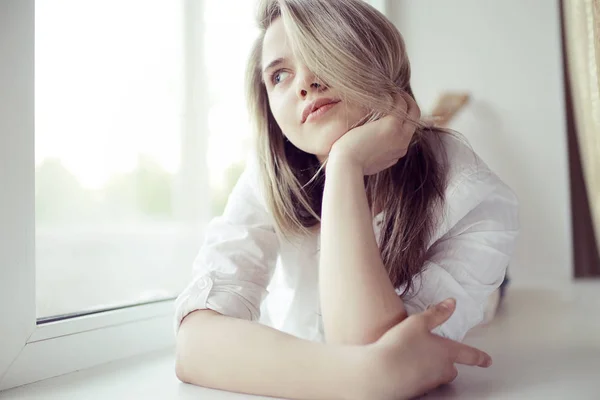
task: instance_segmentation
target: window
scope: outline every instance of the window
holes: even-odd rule
[[[183,153],[183,53],[181,2],[44,0],[35,2],[35,116],[36,291],[37,316],[43,320],[172,297],[182,288],[186,278],[186,267],[198,244],[198,221],[182,219],[185,191]]]
[[[3,2],[0,6],[0,52],[3,60],[10,60],[7,68],[0,67],[0,160],[0,182],[6,193],[0,200],[0,292],[3,341],[0,345],[0,390],[108,361],[173,345],[172,300],[190,279],[191,265],[201,243],[203,226],[211,216],[222,213],[228,195],[244,167],[250,136],[243,86],[246,61],[255,33],[252,1],[240,1],[234,8],[222,1],[64,0],[37,0]]]
[[[111,308],[173,298],[181,291],[189,279],[190,266],[201,240],[202,213],[221,214],[232,187],[243,169],[249,138],[243,91],[244,66],[253,38],[252,1],[241,2],[235,13],[225,12],[224,2],[205,2],[202,21],[195,22],[203,29],[201,66],[191,74],[187,74],[182,3],[174,1],[94,1],[37,1],[35,13],[35,79],[36,237],[37,317],[44,321]],[[195,114],[207,112],[207,124],[185,127],[185,88],[187,76],[199,80],[206,89],[201,94],[205,106],[190,111]],[[200,168],[199,160],[207,160],[208,182],[195,174]],[[185,199],[194,191],[210,194],[190,202]],[[189,143],[196,143],[192,152]]]

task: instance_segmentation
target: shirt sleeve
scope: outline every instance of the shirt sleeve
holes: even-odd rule
[[[261,195],[257,167],[249,166],[242,174],[231,193],[222,216],[213,219],[206,228],[204,242],[193,264],[192,280],[175,301],[175,331],[177,332],[183,318],[194,310],[210,309],[227,316],[256,321],[260,316],[260,306],[267,293],[267,288],[274,271],[279,250],[279,243],[272,219],[265,206]]]
[[[518,201],[513,192],[492,173],[488,172],[469,174],[450,194],[447,200],[448,208],[444,216],[454,225],[429,248],[423,271],[414,281],[413,295],[409,295],[404,299],[406,308],[409,315],[423,311],[429,306],[451,297],[456,298],[456,309],[450,319],[433,331],[438,335],[462,342],[467,332],[483,320],[485,305],[489,296],[501,284],[514,249],[519,230],[518,223]]]

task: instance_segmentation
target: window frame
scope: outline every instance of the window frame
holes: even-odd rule
[[[0,319],[0,391],[97,365],[174,346],[174,299],[137,305],[39,324],[36,313],[35,219],[34,92],[35,0],[7,0],[0,3],[0,104],[0,185],[3,189],[0,199]],[[207,221],[209,214],[208,204],[201,210],[193,207],[204,197],[200,182],[208,175],[204,157],[198,156],[207,144],[205,137],[196,133],[206,127],[206,113],[199,114],[191,110],[205,110],[204,97],[195,95],[202,92],[204,75],[202,59],[202,27],[196,22],[203,19],[202,1],[180,0],[183,7],[185,73],[184,114],[184,141],[183,164],[188,172],[184,178],[187,185],[185,214],[181,217]]]

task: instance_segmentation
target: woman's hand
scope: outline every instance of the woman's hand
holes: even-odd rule
[[[370,122],[350,130],[334,143],[329,154],[330,163],[338,157],[357,165],[362,170],[364,175],[371,175],[386,169],[397,163],[399,159],[405,156],[414,133],[416,129],[416,125],[405,118],[399,118],[393,115],[388,115],[378,120]],[[417,121],[420,119],[420,111],[416,103],[408,94],[396,95],[396,109],[402,114],[408,114],[409,119]]]
[[[373,399],[402,399],[415,397],[446,383],[453,381],[458,374],[455,363],[483,367],[491,366],[491,357],[482,351],[431,333],[431,330],[445,322],[455,310],[455,301],[449,299],[419,314],[408,317],[387,332],[376,342],[366,347],[366,372],[367,392],[361,394]]]

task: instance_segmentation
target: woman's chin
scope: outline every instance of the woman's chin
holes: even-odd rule
[[[317,139],[315,144],[313,153],[319,157],[323,156],[327,157],[332,147],[338,139],[339,139],[343,136],[345,132],[341,129],[338,129],[327,132],[320,132],[319,136],[314,139]]]
[[[328,126],[323,129],[316,129],[308,133],[309,134],[302,137],[298,137],[298,141],[291,140],[298,148],[305,152],[316,156],[321,161],[327,158],[332,147],[335,142],[345,134],[346,130],[338,126]]]
[[[310,153],[316,156],[319,161],[322,162],[326,160],[329,155],[331,149],[334,142],[326,142],[328,143],[323,143],[318,146],[315,146]]]

